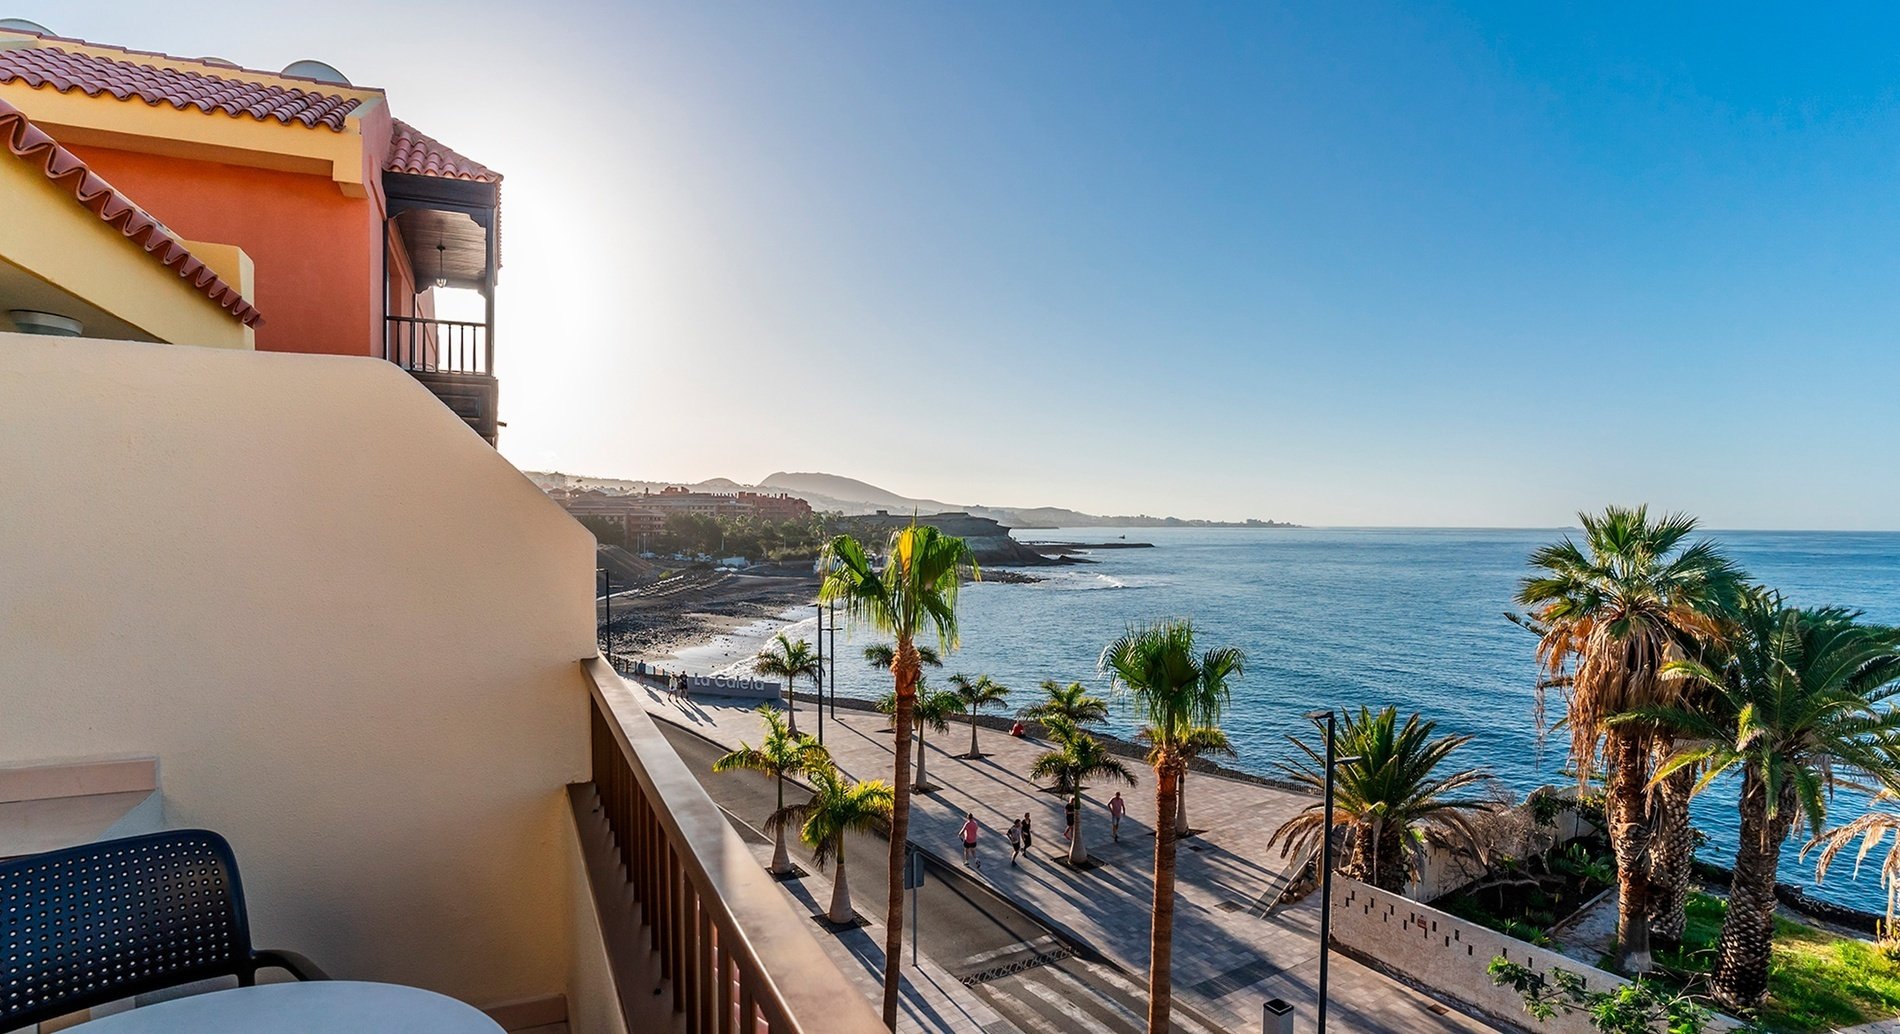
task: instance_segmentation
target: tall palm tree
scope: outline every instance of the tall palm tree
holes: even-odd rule
[[[1694,680],[1712,691],[1715,703],[1708,711],[1661,707],[1638,710],[1616,720],[1669,722],[1695,740],[1674,753],[1657,772],[1658,779],[1687,766],[1702,767],[1698,791],[1726,772],[1741,770],[1740,831],[1728,905],[1711,974],[1711,993],[1728,1009],[1753,1009],[1766,994],[1773,933],[1776,874],[1783,842],[1799,820],[1818,836],[1825,821],[1828,800],[1841,770],[1881,775],[1891,771],[1900,741],[1900,712],[1892,704],[1900,692],[1900,630],[1858,622],[1860,612],[1836,608],[1789,608],[1773,593],[1765,593],[1744,605],[1730,668],[1721,672],[1694,660],[1669,663],[1666,672]]]
[[[982,757],[978,744],[976,719],[979,711],[985,707],[1004,704],[1010,692],[1009,688],[994,681],[987,675],[979,675],[972,678],[959,673],[951,676],[949,680],[953,688],[952,692],[958,697],[967,713],[971,736],[971,746],[966,758],[976,760]]]
[[[1045,723],[1052,718],[1061,718],[1078,727],[1103,721],[1108,715],[1107,701],[1089,694],[1087,688],[1081,682],[1072,682],[1065,685],[1053,680],[1044,680],[1040,686],[1045,698],[1024,708],[1020,713],[1023,718]]]
[[[809,679],[818,685],[822,685],[823,666],[811,643],[805,639],[791,640],[781,631],[755,658],[753,666],[756,674],[786,679],[789,727],[794,734],[797,730],[796,715],[795,682],[801,678]]]
[[[1141,731],[1150,746],[1147,761],[1156,774],[1156,817],[1174,815],[1185,758],[1182,747],[1194,729],[1217,727],[1230,695],[1230,682],[1243,674],[1244,654],[1236,648],[1215,648],[1197,654],[1192,623],[1170,619],[1132,628],[1105,648],[1098,664],[1118,688],[1132,697],[1144,724]],[[1148,1034],[1169,1034],[1172,999],[1171,964],[1177,843],[1172,822],[1157,820],[1150,952]]]
[[[1529,610],[1528,625],[1540,633],[1538,656],[1546,676],[1539,689],[1540,713],[1543,685],[1558,685],[1566,690],[1571,762],[1584,782],[1596,768],[1599,742],[1608,774],[1606,817],[1618,867],[1619,899],[1615,967],[1625,973],[1643,973],[1652,967],[1649,918],[1654,860],[1651,835],[1662,825],[1661,842],[1680,843],[1674,828],[1687,822],[1686,809],[1655,810],[1648,783],[1658,747],[1672,739],[1670,730],[1652,721],[1609,724],[1610,716],[1646,707],[1670,707],[1680,702],[1688,680],[1662,677],[1665,663],[1700,651],[1704,643],[1718,640],[1743,591],[1742,573],[1709,540],[1689,541],[1697,522],[1688,516],[1671,514],[1652,521],[1646,508],[1608,507],[1601,515],[1579,514],[1586,544],[1582,549],[1569,538],[1534,551],[1528,562],[1537,572],[1522,581],[1515,601]],[[1659,796],[1686,799],[1686,792]]]
[[[916,733],[916,758],[913,791],[922,792],[937,789],[927,781],[925,769],[925,739],[927,729],[948,733],[950,718],[963,709],[963,700],[955,692],[932,690],[925,686],[921,677],[913,708]]]
[[[790,730],[778,711],[768,705],[759,707],[758,712],[767,730],[758,748],[741,741],[739,748],[714,759],[712,770],[716,773],[744,770],[759,772],[775,780],[777,791],[777,812],[785,809],[784,790],[786,777],[809,773],[815,768],[830,766],[830,761],[825,749],[810,737]],[[768,871],[781,875],[791,872],[792,868],[783,829],[776,831],[773,860]]]
[[[1039,756],[1032,764],[1031,775],[1037,778],[1053,778],[1068,797],[1075,814],[1068,856],[1071,866],[1085,865],[1089,858],[1082,833],[1083,793],[1089,780],[1112,779],[1134,787],[1135,777],[1126,764],[1110,753],[1098,739],[1070,724],[1057,720],[1059,724],[1051,729],[1056,748]]]
[[[851,536],[837,536],[827,544],[820,562],[825,573],[819,601],[842,603],[848,621],[867,622],[894,638],[891,668],[895,697],[893,799],[889,855],[884,984],[882,1015],[887,1028],[896,1028],[901,969],[903,914],[903,877],[911,791],[909,743],[922,664],[917,638],[933,631],[943,652],[955,648],[958,640],[956,605],[962,580],[980,577],[972,552],[963,540],[914,523],[891,534],[883,567],[875,566],[864,547]]]
[[[1236,757],[1236,753],[1224,731],[1214,727],[1202,727],[1189,730],[1182,736],[1179,748],[1184,764],[1180,776],[1180,785],[1177,793],[1174,820],[1175,834],[1177,838],[1188,836],[1192,832],[1188,822],[1186,781],[1188,773],[1187,763],[1195,758],[1215,754]]]
[[[814,793],[807,803],[780,807],[766,823],[782,838],[785,826],[798,823],[801,840],[813,848],[813,861],[822,868],[835,859],[832,899],[826,917],[835,924],[851,922],[854,916],[847,879],[845,848],[845,834],[856,831],[884,834],[889,831],[893,796],[891,788],[880,780],[849,782],[833,765],[823,764],[808,773]]]
[[[1491,810],[1487,802],[1450,795],[1488,783],[1493,777],[1480,767],[1440,772],[1451,755],[1472,740],[1468,735],[1433,736],[1437,724],[1412,713],[1401,726],[1393,705],[1374,713],[1362,706],[1356,716],[1348,710],[1336,731],[1337,754],[1358,759],[1336,766],[1333,826],[1349,838],[1351,847],[1338,869],[1353,878],[1398,893],[1423,861],[1426,846],[1435,842],[1457,849],[1483,849],[1468,817]],[[1324,802],[1310,805],[1276,829],[1267,846],[1282,842],[1281,857],[1310,849],[1326,837]],[[1293,736],[1287,737],[1305,757],[1279,766],[1287,777],[1323,794],[1326,786],[1324,734],[1312,744]]]

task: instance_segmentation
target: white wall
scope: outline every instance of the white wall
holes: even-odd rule
[[[594,654],[592,537],[406,374],[375,360],[0,335],[0,739],[0,764],[125,755],[156,755],[167,824],[216,828],[232,840],[243,871],[257,944],[302,950],[336,976],[416,983],[480,1004],[564,991],[572,951],[565,783],[587,778],[587,693],[576,659]]]

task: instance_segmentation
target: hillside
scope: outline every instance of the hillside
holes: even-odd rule
[[[1284,522],[1252,519],[1240,523],[1141,515],[1096,515],[1059,507],[1002,507],[947,502],[929,498],[903,496],[857,479],[820,472],[774,472],[756,485],[747,485],[722,477],[694,483],[601,478],[552,472],[526,472],[543,491],[553,488],[586,488],[617,492],[658,491],[673,484],[703,492],[729,493],[745,490],[786,493],[807,500],[816,510],[858,516],[885,510],[893,514],[963,512],[993,520],[1011,528],[1167,527],[1232,527],[1275,528],[1298,527]]]

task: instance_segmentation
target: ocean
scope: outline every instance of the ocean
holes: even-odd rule
[[[1531,550],[1566,533],[1558,530],[1315,529],[1068,529],[1020,531],[1018,537],[1031,541],[1152,542],[1155,548],[1094,551],[1093,564],[1028,571],[1044,580],[1033,584],[977,583],[964,588],[960,612],[962,644],[935,679],[951,672],[988,673],[1027,701],[1041,680],[1081,681],[1107,691],[1095,664],[1102,648],[1131,623],[1167,616],[1191,617],[1203,644],[1240,646],[1249,659],[1224,725],[1240,754],[1232,766],[1269,776],[1294,751],[1285,737],[1312,730],[1301,715],[1313,709],[1393,706],[1437,720],[1440,730],[1474,737],[1456,758],[1488,769],[1516,793],[1564,781],[1565,740],[1560,732],[1543,739],[1534,715],[1534,637],[1504,619]],[[1864,609],[1869,620],[1900,624],[1900,533],[1732,532],[1710,532],[1755,580],[1777,587],[1796,604],[1837,604]],[[1820,898],[1878,913],[1886,904],[1873,860],[1857,882],[1849,865],[1836,867],[1823,888],[1812,887],[1812,865],[1798,861],[1798,840],[1784,851],[1783,879]],[[1709,838],[1701,857],[1723,865],[1732,859],[1736,830],[1733,785],[1716,784],[1694,806],[1696,824]],[[888,674],[863,664],[859,651],[876,633],[849,629],[839,633],[839,694],[871,698],[889,689]],[[1830,812],[1834,821],[1860,814],[1865,801],[1843,793]],[[1118,701],[1109,724],[1116,733],[1132,733],[1133,717]],[[1561,716],[1561,700],[1552,693],[1549,718]],[[810,636],[815,624],[807,618],[793,632]]]

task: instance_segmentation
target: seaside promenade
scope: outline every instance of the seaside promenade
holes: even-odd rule
[[[1112,840],[1104,802],[1114,787],[1091,788],[1081,828],[1096,866],[1080,873],[1063,864],[1063,802],[1026,777],[1033,760],[1047,745],[981,729],[982,760],[957,758],[968,745],[968,730],[954,724],[950,732],[929,737],[928,776],[939,789],[913,797],[911,842],[949,866],[960,866],[959,826],[973,812],[982,826],[981,871],[965,871],[1070,940],[1099,952],[1139,980],[1147,973],[1154,820],[1152,778],[1137,765],[1138,786],[1122,789],[1129,806],[1118,843]],[[1190,824],[1206,831],[1179,844],[1173,983],[1177,999],[1231,1031],[1259,1030],[1262,1004],[1275,996],[1295,1004],[1298,1030],[1314,1029],[1318,971],[1318,894],[1265,917],[1248,911],[1261,896],[1280,886],[1287,863],[1267,843],[1272,831],[1313,799],[1262,784],[1194,772],[1187,780]],[[1331,961],[1329,1027],[1333,1031],[1398,1032],[1470,1032],[1495,1030],[1335,951]],[[839,767],[854,778],[890,778],[891,738],[884,715],[841,709],[825,722],[827,745]],[[682,703],[655,692],[644,695],[653,716],[686,727],[727,746],[758,738],[760,721],[749,705],[704,696]],[[1030,813],[1036,834],[1034,849],[1012,868],[1003,834],[1012,819]],[[815,732],[816,714],[809,703],[800,706],[800,730]]]

